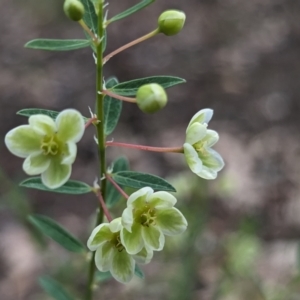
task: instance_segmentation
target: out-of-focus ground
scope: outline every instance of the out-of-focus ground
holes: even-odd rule
[[[133,105],[125,104],[120,123],[111,137],[116,141],[137,143],[158,146],[177,146],[182,144],[187,124],[194,113],[209,106],[215,113],[209,127],[219,132],[221,141],[215,146],[225,159],[226,166],[216,181],[208,183],[190,173],[182,157],[175,154],[164,155],[109,148],[109,161],[124,153],[128,157],[133,170],[149,172],[171,179],[178,191],[178,204],[189,220],[188,232],[182,238],[169,238],[166,251],[156,254],[150,265],[144,267],[146,280],[135,279],[127,287],[110,280],[101,284],[98,299],[190,299],[213,300],[300,299],[297,289],[297,246],[300,236],[300,25],[300,2],[293,0],[196,0],[176,1],[160,1],[127,19],[114,23],[109,27],[107,53],[129,41],[154,29],[158,15],[165,9],[174,8],[184,10],[188,16],[183,33],[173,37],[158,36],[118,55],[110,60],[105,69],[106,78],[114,74],[121,81],[156,75],[173,75],[185,78],[187,83],[168,90],[169,102],[165,109],[154,115],[144,115]],[[79,268],[76,255],[71,255],[49,240],[50,251],[39,251],[24,223],[26,215],[30,211],[50,216],[86,241],[97,201],[92,195],[72,197],[17,188],[17,183],[26,177],[21,168],[22,160],[12,156],[4,146],[3,139],[8,130],[26,122],[26,118],[14,115],[21,108],[38,107],[56,110],[73,107],[89,117],[88,106],[94,107],[95,89],[95,65],[90,49],[67,52],[43,52],[22,48],[26,42],[35,38],[84,38],[80,27],[66,19],[62,11],[62,0],[2,0],[0,16],[0,113],[0,152],[1,175],[0,186],[0,300],[47,299],[37,284],[37,277],[42,274],[55,275],[72,290],[82,291],[85,277],[68,273],[70,264]],[[95,167],[97,159],[92,127],[80,144],[72,178],[92,183],[98,171]],[[138,2],[110,0],[108,13],[112,16]]]

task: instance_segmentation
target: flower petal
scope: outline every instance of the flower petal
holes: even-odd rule
[[[34,115],[30,116],[28,121],[30,126],[37,134],[42,135],[54,135],[52,134],[56,132],[56,125],[53,119],[46,115],[40,114],[36,114],[38,115]]]
[[[198,155],[198,154],[196,151],[190,144],[186,143],[183,145],[184,149],[184,153],[186,161],[192,172],[198,174],[202,169],[202,162]]]
[[[165,235],[169,235],[170,236],[179,234],[185,231],[187,227],[187,222],[185,218],[181,212],[178,209],[174,208],[168,208],[170,209],[166,209],[158,210],[156,215],[157,217],[156,221],[158,226]]]
[[[132,232],[130,232],[124,228],[121,231],[120,237],[123,245],[126,249],[126,251],[130,254],[134,254],[138,253],[142,249],[144,245],[142,237],[142,232],[141,234],[142,227],[139,223],[134,223],[132,227]]]
[[[48,168],[50,164],[50,160],[49,156],[40,153],[38,154],[34,154],[30,155],[24,160],[23,165],[23,171],[29,175],[37,175],[42,173]]]
[[[219,171],[225,166],[223,159],[219,153],[213,149],[209,148],[206,148],[205,151],[205,156],[201,157],[200,155],[201,160],[202,158],[203,166],[204,166],[214,170],[218,172]]]
[[[68,141],[76,143],[82,138],[85,129],[84,124],[84,120],[82,116],[77,110],[71,109],[66,109],[59,114],[56,119],[57,133],[58,138],[62,141]]]
[[[75,143],[73,142],[67,142],[65,145],[64,150],[63,157],[61,161],[61,164],[69,165],[73,164],[73,163],[75,160],[77,152],[77,147]]]
[[[187,128],[186,135],[186,143],[193,145],[201,140],[206,136],[207,130],[207,125],[205,124],[195,123],[193,124]]]
[[[52,159],[50,163],[49,168],[44,172],[43,172],[41,177],[43,184],[47,187],[51,189],[55,189],[58,188],[68,181],[69,178],[71,174],[71,165],[62,165],[58,159]]]
[[[194,123],[199,123],[204,124],[204,123],[208,124],[211,119],[213,115],[213,110],[211,109],[202,109],[193,116],[188,126],[188,128]]]
[[[117,218],[113,220],[109,223],[109,227],[111,231],[111,232],[115,233],[120,231],[122,228],[121,217],[120,217],[118,218]]]
[[[113,253],[115,250],[113,246],[110,242],[105,242],[105,243],[100,245],[97,250],[95,254],[95,263],[98,269],[103,272],[109,271],[111,269],[112,259]]]
[[[135,262],[133,258],[125,251],[117,252],[119,251],[114,251],[112,256],[111,273],[114,278],[118,281],[122,283],[127,283],[133,278],[134,272]]]
[[[167,192],[163,191],[159,191],[154,193],[149,197],[148,202],[151,206],[152,207],[158,209],[162,208],[166,208],[173,207],[177,201],[177,199],[171,194]]]
[[[42,137],[35,132],[29,125],[23,125],[15,128],[11,130],[6,134],[5,139],[5,143],[9,151],[13,154],[21,158],[25,158],[31,154],[40,152],[41,142]]]
[[[219,172],[224,166],[225,165],[223,160],[220,154],[216,151],[210,148],[206,148],[205,150],[205,154],[202,158],[202,155],[201,158],[203,163],[203,167],[201,171],[197,173],[197,175],[205,179],[215,179],[217,176],[217,172]]]
[[[149,187],[145,187],[143,188],[142,188],[130,195],[130,196],[127,201],[127,205],[128,207],[131,206],[135,208],[141,208],[144,206],[147,199],[149,195],[150,195],[153,193],[153,189]]]
[[[144,225],[142,228],[142,235],[144,240],[145,246],[146,247],[151,250],[159,251],[163,249],[165,241],[165,238],[163,234],[157,227],[153,226],[145,227]]]
[[[131,227],[132,229],[133,221],[133,209],[130,207],[125,209],[124,210],[122,214],[121,221],[122,219],[122,226],[128,230],[126,231],[132,232]]]
[[[141,251],[134,255],[133,256],[134,260],[138,263],[144,264],[148,264],[151,260],[153,256],[153,251],[145,248],[144,247]]]
[[[87,245],[90,251],[94,251],[102,244],[107,241],[112,240],[110,239],[114,236],[109,227],[111,225],[107,223],[102,223],[93,230],[88,240]]]
[[[202,141],[206,143],[206,147],[212,147],[219,139],[219,135],[216,131],[208,129],[207,132],[206,136],[204,137]]]

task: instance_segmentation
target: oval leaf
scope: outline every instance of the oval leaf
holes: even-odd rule
[[[112,174],[113,179],[119,184],[129,187],[139,189],[147,186],[153,188],[154,190],[165,191],[176,192],[176,189],[169,183],[165,180],[155,175],[136,172],[128,171],[122,171],[114,174]]]
[[[91,45],[90,44],[89,40],[81,40],[77,39],[71,40],[48,39],[47,39],[37,39],[27,42],[24,46],[24,47],[34,49],[44,50],[51,51],[67,51],[74,50],[87,47]]]
[[[162,87],[167,88],[186,82],[184,79],[178,77],[168,76],[151,76],[153,77],[149,77],[137,79],[130,81],[120,83],[114,86],[111,90],[112,91],[117,94],[124,96],[132,96],[136,95],[137,91],[141,86],[145,84],[156,83],[161,85]]]
[[[96,14],[94,5],[91,0],[79,0],[83,3],[85,11],[84,13],[83,20],[88,27],[95,33],[97,33],[98,22],[98,18]]]
[[[104,98],[104,127],[105,135],[108,135],[112,133],[116,126],[118,122],[122,109],[122,101],[118,100],[106,95]],[[117,78],[113,77],[106,82],[106,88],[111,88],[117,84],[118,84],[118,82]]]
[[[70,180],[67,182],[62,186],[56,189],[50,189],[45,186],[42,182],[40,177],[31,177],[21,182],[19,185],[23,187],[36,189],[46,191],[75,195],[88,193],[92,191],[92,189],[90,186],[83,182],[72,180]]]
[[[50,218],[45,216],[39,215],[32,215],[28,217],[29,222],[42,232],[45,235],[49,237],[66,249],[72,252],[79,253],[85,252],[85,248],[83,244],[79,241],[70,233],[60,225]]]
[[[144,8],[154,2],[156,0],[144,0],[139,3],[135,5],[121,13],[115,16],[109,20],[108,20],[106,24],[112,23],[113,22],[124,18]]]
[[[70,294],[65,290],[61,284],[52,278],[47,276],[44,276],[39,278],[39,283],[40,285],[49,296],[56,300],[73,300],[74,298],[70,296]]]
[[[22,109],[15,114],[27,117],[30,117],[31,115],[42,114],[46,115],[50,117],[55,120],[59,112],[45,109],[33,108],[29,108],[25,109]],[[85,124],[89,119],[90,118],[83,117]]]
[[[110,208],[116,204],[121,197],[120,193],[119,193],[113,185],[107,180],[106,191],[106,201],[108,208]],[[112,173],[115,173],[121,171],[128,171],[129,169],[129,163],[126,157],[120,157],[112,163],[111,170],[112,168]],[[123,186],[119,186],[122,188],[123,188]]]

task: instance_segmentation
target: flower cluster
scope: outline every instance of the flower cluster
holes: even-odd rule
[[[105,223],[100,225],[94,229],[88,241],[88,248],[92,251],[96,250],[95,261],[97,268],[101,271],[110,271],[118,282],[127,283],[132,279],[134,272],[135,262],[144,264],[149,263],[153,256],[153,251],[159,251],[163,249],[165,241],[165,235],[173,236],[181,233],[185,231],[187,227],[187,221],[180,211],[174,207],[177,198],[166,192],[154,192],[150,187],[145,187],[132,194],[127,201],[127,208],[124,210],[121,218],[115,219],[110,223]]]

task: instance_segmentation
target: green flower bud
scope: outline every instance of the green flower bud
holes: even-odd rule
[[[63,7],[64,11],[68,18],[74,21],[80,21],[82,18],[84,14],[84,7],[82,3],[80,1],[76,0],[66,0]]]
[[[168,36],[174,35],[180,32],[184,25],[186,17],[184,12],[175,10],[167,10],[161,14],[158,20],[159,31],[164,34]]]
[[[154,83],[150,84],[147,84],[140,87],[137,92],[136,97],[138,107],[144,112],[147,113],[154,113],[162,109],[167,103],[167,95],[163,87],[158,84]]]

